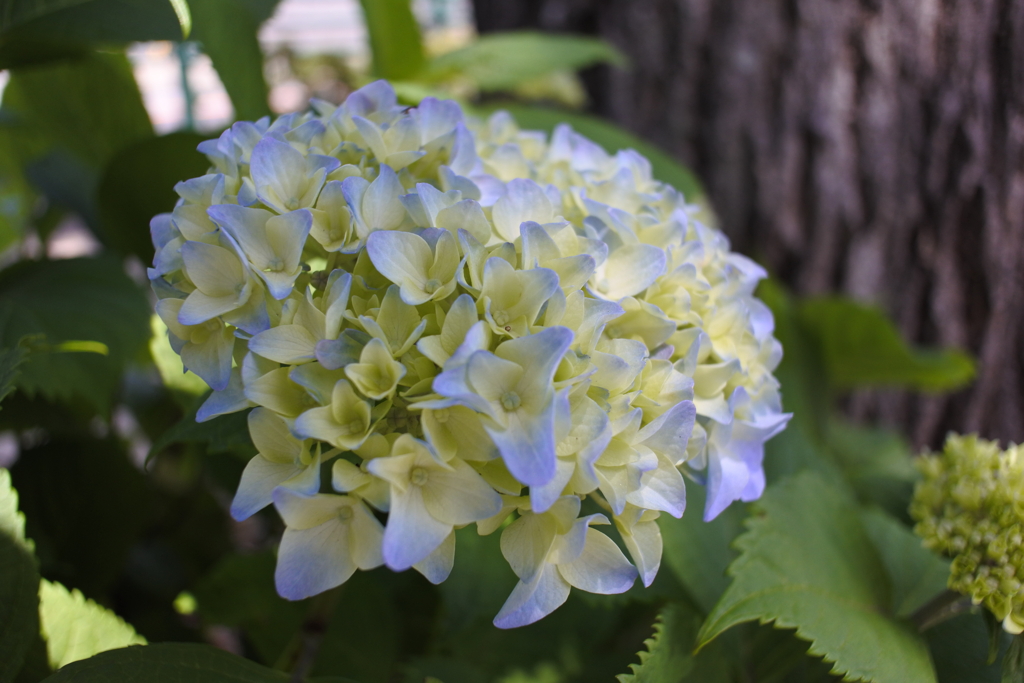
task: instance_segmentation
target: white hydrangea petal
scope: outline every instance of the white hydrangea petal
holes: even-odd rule
[[[319,340],[305,327],[298,325],[281,325],[261,332],[253,337],[249,342],[249,350],[270,360],[285,364],[296,364],[316,359],[316,347]]]
[[[185,344],[181,350],[181,357],[183,366],[203,379],[213,390],[218,391],[226,389],[231,378],[232,356],[235,344],[235,337],[227,327],[222,324],[201,343],[190,342]]]
[[[492,622],[496,627],[506,629],[519,627],[534,623],[551,613],[566,601],[570,592],[570,585],[559,573],[554,565],[545,565],[542,571],[538,572],[530,583],[519,582],[514,589]]]
[[[404,191],[394,171],[388,165],[382,165],[378,176],[367,188],[362,198],[361,214],[366,225],[370,231],[379,230],[391,230],[397,228],[402,222],[405,216],[405,209],[398,198]]]
[[[198,410],[196,416],[196,421],[201,423],[222,415],[230,414],[254,405],[245,395],[240,368],[232,368],[227,386],[222,390],[214,390]]]
[[[530,582],[545,564],[556,537],[556,525],[553,516],[528,512],[504,529],[500,541],[501,552],[517,577],[526,582]]]
[[[606,262],[599,268],[592,281],[593,290],[597,295],[610,300],[617,301],[628,296],[636,296],[652,285],[658,277],[664,273],[666,264],[666,257],[663,249],[645,244],[628,244],[611,252]]]
[[[272,495],[275,488],[302,471],[303,467],[294,463],[272,462],[258,453],[249,462],[244,469],[230,509],[231,517],[237,521],[243,521],[273,502]]]
[[[423,560],[413,565],[414,569],[424,576],[427,580],[436,585],[446,581],[454,565],[454,559],[456,540],[454,530],[434,551]]]
[[[494,516],[501,508],[501,498],[471,466],[456,458],[447,463],[453,470],[447,471],[436,467],[430,471],[428,482],[422,489],[424,505],[432,517],[447,524],[464,525]]]
[[[554,477],[556,468],[555,439],[555,400],[554,393],[550,391],[550,399],[537,414],[531,414],[523,410],[512,411],[506,414],[508,428],[501,429],[485,423],[485,427],[501,454],[503,460],[514,477],[527,486],[541,486],[547,483]]]
[[[375,268],[392,282],[399,285],[402,298],[407,304],[415,306],[430,300],[432,293],[424,292],[424,286],[428,278],[428,271],[433,262],[434,257],[427,242],[419,235],[397,231],[377,231],[368,236],[366,249]]]
[[[411,485],[405,492],[399,494],[393,489],[389,514],[384,533],[383,552],[386,565],[396,571],[402,571],[423,560],[443,543],[452,530],[452,525],[441,522],[432,517],[425,507],[421,488]]]
[[[634,506],[627,506],[623,515],[615,520],[617,527],[645,587],[649,587],[653,582],[659,570],[663,551],[663,541],[656,521],[647,518],[648,513]]]
[[[551,221],[555,215],[550,200],[544,190],[532,180],[520,177],[509,181],[506,186],[506,194],[495,202],[491,212],[497,234],[507,241],[512,241],[520,236],[520,226],[525,220],[543,224]]]
[[[557,565],[559,573],[569,585],[591,593],[604,594],[618,594],[630,589],[638,575],[636,568],[631,565],[616,545],[609,537],[594,529],[587,529],[585,546],[577,559]]]
[[[275,582],[278,593],[287,600],[302,600],[340,585],[349,579],[357,568],[349,552],[350,529],[348,525],[332,521],[313,528],[298,530],[290,528],[286,529],[278,549],[277,566],[275,572]]]

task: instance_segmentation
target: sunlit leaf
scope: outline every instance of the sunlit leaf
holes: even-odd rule
[[[437,57],[430,61],[425,78],[429,80],[442,80],[455,77],[468,80],[484,91],[508,90],[528,81],[565,69],[579,69],[599,63],[608,63],[620,66],[626,66],[626,59],[622,53],[603,39],[585,36],[552,34],[529,31],[485,34],[464,47]]]
[[[146,640],[137,634],[134,629],[115,614],[85,597],[77,590],[70,591],[59,583],[44,580],[39,585],[40,617],[42,632],[46,641],[50,664],[53,669],[58,669],[72,662],[88,658],[100,652],[137,644],[145,644]]]
[[[800,304],[799,319],[807,330],[819,343],[828,377],[835,388],[847,388],[869,386],[897,386],[929,391],[946,391],[962,387],[975,376],[974,361],[965,352],[949,349],[942,350],[910,347],[903,341],[895,327],[881,310],[841,297],[824,297],[806,301]]]
[[[187,0],[170,0],[171,5],[175,12],[182,30],[182,37],[187,40],[191,31],[192,21],[190,8]]]
[[[835,664],[833,670],[852,679],[930,683],[936,680],[925,643],[910,625],[891,616],[892,593],[886,566],[861,523],[856,506],[846,493],[812,473],[803,473],[769,488],[755,508],[759,512],[748,521],[749,530],[735,542],[742,554],[728,569],[733,581],[700,630],[699,641],[706,644],[732,626],[748,621],[773,622],[781,628],[795,628],[798,636],[811,642],[809,652]]]
[[[418,75],[424,69],[425,59],[419,27],[412,12],[410,0],[360,0],[366,22],[373,62],[373,71],[376,76],[392,80],[406,80]]]

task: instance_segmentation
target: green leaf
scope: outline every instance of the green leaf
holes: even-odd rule
[[[3,107],[15,117],[14,130],[22,150],[21,157],[27,161],[44,156],[46,152],[59,148],[69,151],[81,162],[98,171],[121,149],[131,143],[154,135],[128,60],[122,52],[95,52],[83,59],[35,67],[12,69],[10,82],[4,92]]]
[[[456,552],[454,566],[450,575],[439,587],[444,602],[443,623],[447,630],[454,631],[469,627],[478,620],[490,621],[500,608],[517,583],[517,578],[500,552],[500,531],[482,537],[477,532],[476,525],[471,525],[456,531]]]
[[[102,440],[91,438],[65,439],[52,437],[50,441],[37,447],[24,449],[11,470],[12,479],[19,492],[21,510],[25,513],[27,535],[33,539],[42,570],[48,578],[80,589],[90,596],[102,596],[122,573],[131,548],[138,540],[152,516],[155,493],[149,482],[130,461],[121,443],[112,438]]]
[[[522,83],[548,75],[559,70],[575,70],[602,62],[624,67],[628,62],[623,54],[603,39],[576,35],[561,35],[528,31],[516,31],[483,35],[465,47],[441,55],[430,61],[425,77],[427,81],[440,81],[455,77],[468,79],[484,92],[512,89]]]
[[[100,226],[106,244],[126,254],[131,253],[137,255],[143,263],[152,263],[154,251],[148,226],[151,218],[156,214],[172,210],[178,197],[173,188],[177,182],[203,175],[209,167],[208,159],[196,150],[197,145],[208,137],[193,133],[180,132],[138,141],[120,150],[107,165],[100,181],[97,195]]]
[[[187,40],[191,31],[192,25],[192,19],[189,5],[187,0],[170,0],[171,5],[175,12],[182,30],[182,38]]]
[[[688,202],[706,205],[706,196],[696,176],[688,169],[653,145],[644,141],[619,127],[600,118],[568,111],[518,105],[503,105],[498,109],[504,109],[513,115],[522,128],[543,130],[550,133],[559,123],[568,123],[577,132],[591,139],[612,153],[622,149],[634,149],[651,161],[653,177],[672,186],[684,194]]]
[[[25,176],[11,135],[4,130],[0,134],[0,250],[5,249],[22,236],[27,228],[36,198],[33,190]]]
[[[0,32],[20,39],[51,40],[55,43],[79,42],[86,43],[120,43],[150,40],[180,40],[182,33],[182,27],[173,5],[166,0],[8,0],[0,11]]]
[[[230,555],[221,560],[196,586],[193,592],[199,614],[205,623],[241,628],[263,662],[270,664],[275,663],[301,625],[309,601],[291,603],[277,595],[274,583],[275,557],[271,551],[248,555]]]
[[[617,675],[618,683],[681,683],[694,666],[692,649],[693,641],[700,624],[700,616],[680,603],[669,603],[659,613],[655,622],[653,636],[643,641],[646,649],[638,653],[640,664],[630,664],[631,673]]]
[[[72,662],[82,660],[101,652],[136,644],[146,644],[146,640],[137,634],[134,629],[115,614],[86,598],[77,590],[70,591],[59,583],[42,580],[39,587],[41,628],[46,641],[50,665],[56,670]]]
[[[807,300],[800,304],[799,317],[801,322],[820,345],[824,365],[831,384],[838,389],[869,386],[896,386],[928,391],[947,391],[962,387],[975,376],[974,362],[966,353],[953,349],[940,350],[908,347],[883,311],[842,297],[823,297]]]
[[[842,489],[830,485],[818,475],[809,472],[797,475],[769,488],[755,508],[758,513],[748,521],[749,530],[736,541],[742,554],[728,569],[734,580],[701,628],[698,640],[704,645],[736,624],[754,620],[771,621],[781,628],[795,628],[798,636],[811,642],[809,652],[835,664],[833,671],[852,679],[883,682],[930,683],[936,680],[925,643],[909,624],[889,617],[892,598],[886,568],[861,522],[856,505]]]
[[[163,643],[143,646],[134,646],[101,653],[91,658],[70,664],[48,678],[45,683],[109,683],[113,681],[145,681],[149,683],[265,683],[287,683],[290,679],[288,674],[273,670],[207,645],[179,643]]]
[[[828,450],[861,501],[877,504],[896,517],[908,520],[907,510],[915,483],[920,476],[913,465],[913,458],[909,444],[900,434],[883,429],[857,426],[837,417],[829,419],[825,438]]]
[[[390,80],[406,80],[414,78],[423,70],[426,63],[418,24],[412,12],[410,0],[360,0],[366,22],[373,61],[373,73],[378,77]]]
[[[20,343],[12,347],[4,348],[0,348],[0,401],[7,397],[15,388],[15,380],[28,353],[27,348]]]
[[[0,575],[0,683],[10,683],[19,671],[29,648],[39,633],[38,596],[39,577],[34,560],[22,542],[4,533],[0,533],[0,567],[3,571]]]
[[[38,262],[23,261],[0,272],[0,346],[13,346],[25,335],[42,333],[51,344],[72,340],[97,341],[107,346],[109,354],[105,356],[91,353],[32,353],[22,367],[15,386],[30,396],[39,394],[50,400],[83,400],[99,413],[106,413],[119,386],[121,373],[126,364],[136,357],[149,338],[150,307],[143,293],[124,273],[119,260],[109,257]]]
[[[31,553],[33,549],[30,541],[26,541],[25,530],[25,515],[18,510],[18,494],[12,484],[10,472],[5,468],[0,468],[0,534],[5,534],[21,544]]]
[[[731,545],[743,529],[743,521],[748,513],[746,505],[736,503],[730,506],[712,522],[703,522],[705,488],[687,480],[687,507],[681,520],[662,514],[658,519],[663,541],[663,557],[665,562],[683,585],[691,598],[704,614],[709,613],[730,583],[725,570],[739,554]]]
[[[208,396],[204,395],[196,400],[190,413],[169,429],[160,435],[154,442],[147,457],[147,463],[172,445],[181,443],[202,444],[208,453],[235,453],[248,457],[256,454],[248,430],[248,410],[216,417],[205,422],[196,422],[196,412]]]
[[[999,655],[993,663],[988,664],[989,636],[982,614],[977,613],[964,614],[939,624],[925,632],[940,683],[1000,683],[1002,660],[1011,637],[1003,631]]]
[[[203,50],[209,57],[233,103],[236,120],[255,120],[270,114],[267,98],[268,90],[263,74],[263,57],[257,38],[260,21],[242,0],[203,0],[192,4],[194,38],[202,44]]]
[[[938,594],[945,590],[949,574],[949,561],[940,557],[923,546],[921,539],[897,520],[878,509],[869,509],[861,512],[861,518],[865,529],[875,546],[887,571],[892,587],[891,612],[900,618],[908,618],[917,610]]]

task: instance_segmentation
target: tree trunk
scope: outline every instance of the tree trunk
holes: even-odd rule
[[[857,392],[846,406],[855,417],[902,427],[918,445],[938,446],[947,430],[976,431],[989,438],[1024,441],[1024,18],[1023,0],[474,0],[481,31],[529,27],[599,34],[620,48],[633,62],[629,72],[600,68],[585,75],[594,110],[672,152],[701,176],[733,247],[761,260],[788,285],[804,295],[838,291],[885,307],[910,341],[969,349],[978,359],[978,377],[971,387],[952,396],[922,396],[892,391]]]

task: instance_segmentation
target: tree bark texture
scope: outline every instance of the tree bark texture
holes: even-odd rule
[[[856,418],[902,427],[917,445],[938,446],[949,429],[1018,442],[1024,440],[1024,0],[474,0],[481,31],[530,27],[601,35],[629,55],[631,70],[595,69],[584,75],[595,111],[665,148],[698,173],[735,248],[759,259],[799,294],[839,292],[885,307],[911,342],[966,348],[978,358],[978,376],[972,387],[951,396],[924,396],[892,391],[857,392],[845,406]]]

